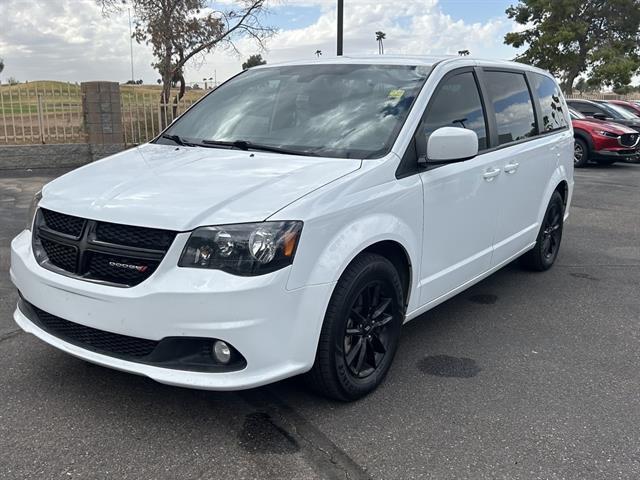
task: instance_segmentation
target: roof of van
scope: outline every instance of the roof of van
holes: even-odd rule
[[[509,67],[524,70],[537,71],[548,75],[548,72],[526,64],[511,61],[496,59],[486,59],[469,56],[462,57],[455,55],[427,55],[429,56],[384,54],[385,55],[345,55],[338,57],[322,57],[314,59],[309,59],[276,63],[253,68],[267,68],[271,66],[303,65],[326,64],[375,64],[398,65],[416,65],[433,66],[440,63],[445,63],[453,67],[457,64],[466,65],[474,65],[504,67]]]

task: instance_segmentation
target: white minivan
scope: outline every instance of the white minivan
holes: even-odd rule
[[[340,400],[355,400],[376,388],[386,376],[397,348],[401,326],[519,257],[527,268],[540,271],[550,268],[556,259],[573,190],[573,135],[564,98],[551,74],[519,63],[455,57],[385,57],[351,57],[257,67],[239,74],[203,98],[151,142],[72,171],[46,185],[34,200],[26,228],[12,242],[11,277],[21,295],[14,317],[19,326],[60,350],[97,364],[149,377],[165,384],[212,390],[245,389],[303,373],[317,391]]]

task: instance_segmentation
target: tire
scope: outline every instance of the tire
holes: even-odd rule
[[[607,166],[613,165],[616,161],[615,159],[599,159],[595,161],[600,165]]]
[[[364,253],[355,258],[338,281],[329,303],[321,332],[314,365],[305,376],[306,384],[319,394],[341,401],[353,401],[367,395],[382,383],[390,367],[397,349],[401,327],[404,319],[404,296],[400,277],[393,264],[383,256],[370,253]]]
[[[553,265],[557,257],[561,242],[563,229],[564,211],[564,203],[562,197],[558,191],[555,191],[552,196],[543,218],[542,224],[539,231],[534,248],[521,257],[521,262],[525,268],[535,271],[546,271]]]
[[[586,142],[580,138],[574,137],[574,168],[580,168],[585,167],[589,161],[589,150],[588,146]]]

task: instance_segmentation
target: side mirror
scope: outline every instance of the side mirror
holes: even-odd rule
[[[597,119],[604,120],[610,119],[610,117],[603,113],[594,113],[592,116],[592,117]]]
[[[454,162],[468,159],[474,157],[478,154],[478,139],[477,135],[473,130],[457,127],[441,127],[433,132],[428,138],[426,152],[426,164],[440,164]]]

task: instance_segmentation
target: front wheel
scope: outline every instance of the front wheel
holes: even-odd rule
[[[586,166],[589,161],[589,152],[588,147],[585,141],[579,138],[574,138],[574,167],[579,168]]]
[[[549,269],[554,263],[557,257],[562,237],[564,216],[564,202],[559,192],[555,191],[552,196],[544,216],[543,221],[538,234],[534,248],[521,257],[522,263],[526,268],[536,271],[544,271]]]
[[[394,265],[387,259],[377,254],[365,253],[358,256],[347,268],[336,285],[327,310],[321,332],[314,366],[306,376],[307,384],[320,394],[342,401],[352,401],[364,396],[376,388],[384,379],[390,367],[395,354],[404,317],[404,297],[400,277]]]

